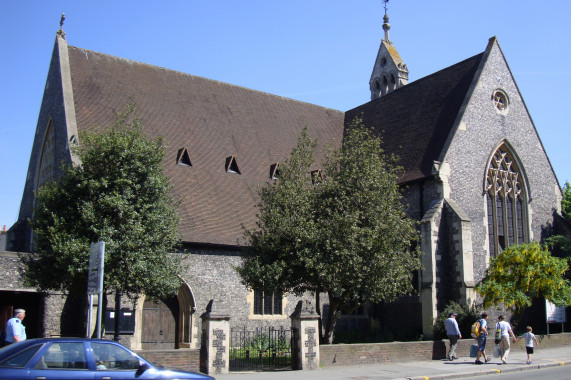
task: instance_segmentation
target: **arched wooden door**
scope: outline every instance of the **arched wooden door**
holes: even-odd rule
[[[176,298],[164,301],[155,301],[145,300],[143,307],[143,315],[142,322],[143,326],[142,337],[142,350],[153,350],[172,349],[177,348],[177,318],[179,314],[178,302]]]

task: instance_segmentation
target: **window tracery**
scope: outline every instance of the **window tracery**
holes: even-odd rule
[[[488,231],[490,256],[495,256],[500,253],[511,244],[519,244],[528,241],[527,232],[527,219],[524,213],[526,196],[522,182],[523,178],[517,165],[507,146],[503,143],[495,152],[490,162],[486,178],[486,192],[488,216]]]
[[[506,93],[501,90],[496,90],[492,95],[492,102],[493,104],[500,113],[507,113],[508,109],[509,103]]]

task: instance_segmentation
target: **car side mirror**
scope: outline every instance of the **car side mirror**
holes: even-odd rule
[[[149,365],[146,363],[142,363],[138,368],[135,374],[136,377],[138,377],[142,375],[145,371],[149,369]]]

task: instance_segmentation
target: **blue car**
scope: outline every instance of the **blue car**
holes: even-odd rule
[[[165,379],[214,379],[204,374],[191,372],[165,369],[153,365],[117,342],[97,339],[65,338],[42,338],[28,340],[10,345],[0,349],[0,380],[8,379],[12,380],[21,379]]]

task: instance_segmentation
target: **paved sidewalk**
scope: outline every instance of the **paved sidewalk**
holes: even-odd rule
[[[510,353],[507,364],[502,364],[499,359],[495,358],[489,363],[475,366],[473,358],[462,357],[452,362],[444,360],[418,361],[386,364],[374,364],[354,366],[341,366],[329,367],[313,371],[298,371],[252,372],[247,373],[239,372],[234,372],[227,375],[214,375],[219,380],[271,379],[282,380],[295,380],[306,379],[319,380],[342,379],[358,380],[377,379],[412,379],[416,380],[437,379],[454,379],[485,375],[501,372],[508,372],[528,370],[536,370],[541,368],[564,365],[571,365],[571,346],[555,348],[544,349],[540,346],[535,349],[532,365],[525,365],[526,355],[525,350],[514,350]]]

